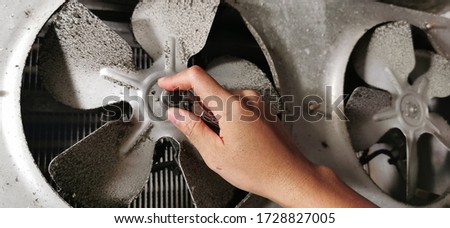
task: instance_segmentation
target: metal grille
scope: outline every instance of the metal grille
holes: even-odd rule
[[[130,207],[139,208],[189,208],[193,207],[189,192],[185,183],[185,181],[178,168],[172,166],[172,168],[166,168],[158,170],[153,170],[151,174],[150,179],[141,195],[130,205]],[[175,157],[175,152],[171,146],[169,146],[170,142],[163,140],[157,146],[158,150],[154,152],[156,156],[160,158],[154,161],[155,164],[173,164]],[[159,154],[163,156],[158,156]]]
[[[48,166],[51,160],[60,153],[105,124],[102,120],[103,109],[83,111],[70,108],[56,102],[44,88],[38,72],[41,38],[37,38],[29,54],[23,74],[22,87],[22,114],[24,130],[29,148],[39,168],[47,180],[55,188],[48,172]],[[140,195],[130,206],[137,208],[148,207],[161,208],[194,207],[184,179],[174,161],[176,153],[166,139],[157,143],[154,164],[170,164],[161,169],[152,170],[149,181]],[[134,64],[141,69],[145,69],[151,67],[151,58],[140,48],[133,48]],[[79,206],[68,198],[67,202],[75,207]]]

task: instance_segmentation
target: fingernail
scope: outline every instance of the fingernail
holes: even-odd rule
[[[163,77],[161,78],[158,79],[158,84],[164,81],[166,77]]]

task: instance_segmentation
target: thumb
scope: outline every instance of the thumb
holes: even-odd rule
[[[215,145],[213,144],[216,143],[219,138],[217,134],[213,131],[197,116],[190,112],[183,109],[174,108],[170,108],[167,113],[168,114],[168,118],[190,141],[199,151],[201,154],[205,151],[211,151]]]

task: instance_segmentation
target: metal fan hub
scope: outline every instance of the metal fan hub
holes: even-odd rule
[[[152,113],[152,116],[157,118],[160,120],[166,120],[167,118],[166,113],[167,109],[167,105],[163,102],[162,97],[163,95],[164,97],[165,92],[162,88],[161,89],[155,81],[155,84],[148,89],[147,97],[148,96],[149,97],[147,106],[148,105],[149,106]]]
[[[401,116],[404,122],[408,125],[415,127],[419,126],[423,123],[424,119],[425,113],[428,113],[428,108],[427,106],[417,94],[407,94],[401,98],[400,105]]]
[[[139,120],[147,119],[153,121],[163,121],[167,120],[166,114],[167,108],[160,97],[164,94],[164,90],[159,87],[157,83],[158,79],[170,75],[174,74],[174,72],[167,70],[162,70],[156,69],[152,72],[145,71],[136,73],[128,73],[108,68],[101,69],[101,76],[110,81],[124,88],[124,101],[129,102],[134,110],[132,115],[140,115]]]
[[[373,116],[373,119],[381,124],[388,125],[382,128],[396,127],[400,129],[404,134],[412,137],[416,137],[425,132],[434,132],[437,128],[432,122],[429,117],[429,109],[424,88],[428,85],[428,81],[424,79],[422,80],[417,80],[412,87],[406,83],[400,85],[394,98],[392,107],[378,113]]]

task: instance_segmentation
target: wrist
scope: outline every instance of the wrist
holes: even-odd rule
[[[316,169],[319,168],[305,159],[295,159],[285,159],[289,162],[284,163],[273,169],[277,172],[273,174],[265,182],[261,189],[262,190],[261,195],[273,201],[283,207],[299,207],[299,202],[303,202],[304,198],[308,197],[308,193],[311,186],[316,181],[317,177]]]
[[[306,162],[305,164],[299,165],[286,173],[285,177],[280,179],[284,182],[279,184],[278,187],[271,188],[271,194],[265,196],[283,207],[330,207],[375,207],[375,205],[361,196],[342,182],[332,170],[326,167]]]

